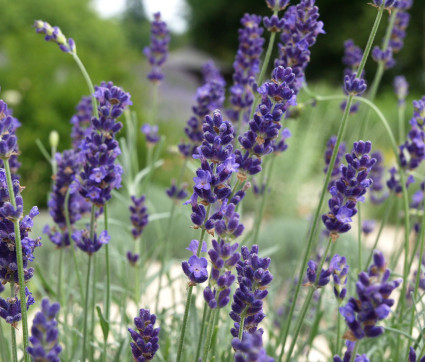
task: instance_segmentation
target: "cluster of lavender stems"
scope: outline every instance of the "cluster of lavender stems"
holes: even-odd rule
[[[295,104],[295,97],[304,82],[304,71],[309,58],[309,48],[323,30],[323,24],[317,21],[318,13],[313,0],[302,0],[300,4],[289,8],[284,18],[280,19],[275,15],[288,5],[288,1],[267,1],[267,5],[276,13],[271,17],[263,19],[265,27],[273,33],[283,31],[279,62],[295,64],[294,68],[276,67],[271,80],[256,88],[261,98],[261,104],[251,108],[255,115],[248,118],[250,129],[239,137],[240,151],[234,145],[234,131],[230,123],[222,119],[220,112],[215,111],[211,116],[201,117],[202,134],[193,148],[185,148],[185,155],[200,159],[201,165],[194,180],[193,194],[188,203],[192,206],[192,222],[202,230],[200,240],[195,247],[189,247],[193,254],[181,267],[189,279],[189,292],[185,315],[186,320],[190,303],[192,287],[209,279],[209,285],[204,292],[205,301],[213,311],[202,360],[206,360],[218,309],[227,305],[234,277],[230,270],[237,262],[236,243],[230,243],[244,232],[236,208],[243,198],[249,185],[245,177],[260,172],[263,157],[279,149],[286,150],[285,137],[279,147],[276,139],[281,126],[279,122],[288,107]],[[92,93],[92,107],[86,101],[86,114],[95,113],[91,123],[83,132],[74,131],[81,137],[76,146],[85,156],[83,169],[73,181],[65,180],[65,196],[59,187],[52,194],[51,211],[58,225],[68,236],[48,230],[50,238],[60,246],[69,244],[73,224],[88,207],[83,202],[71,202],[76,208],[75,216],[68,206],[73,195],[79,193],[93,203],[91,225],[86,231],[76,230],[73,236],[77,246],[90,255],[109,240],[106,230],[95,235],[95,207],[104,207],[106,224],[106,202],[110,197],[110,191],[120,185],[122,171],[114,163],[119,150],[113,139],[115,134],[121,127],[115,120],[125,106],[130,104],[129,97],[111,84],[104,84]],[[346,155],[348,167],[335,168],[348,115],[351,110],[354,97],[362,95],[366,91],[363,69],[384,9],[393,9],[393,14],[401,14],[411,6],[411,1],[374,0],[374,5],[379,8],[376,21],[364,53],[359,59],[357,71],[345,77],[344,90],[348,96],[340,129],[326,158],[327,164],[326,181],[310,232],[302,268],[305,268],[326,186],[331,193],[330,211],[322,217],[331,237],[319,267],[313,262],[308,262],[307,277],[313,287],[325,287],[332,273],[335,282],[334,293],[339,302],[344,299],[347,270],[346,261],[339,257],[332,261],[328,270],[322,269],[332,241],[341,233],[347,232],[358,201],[362,201],[367,188],[376,183],[378,192],[382,190],[382,172],[368,176],[377,159],[369,156],[371,145],[367,142],[355,143],[352,153]],[[370,297],[377,310],[374,318],[362,310],[362,303],[350,301],[342,310],[351,330],[351,338],[361,339],[365,335],[372,337],[382,333],[382,328],[371,324],[371,320],[384,319],[388,314],[388,307],[394,303],[387,295],[402,282],[388,282],[389,273],[382,255],[374,253],[374,263],[367,274],[360,274],[357,289],[361,302]],[[405,170],[416,169],[425,157],[423,104],[423,100],[414,103],[415,111],[407,141],[400,147],[398,179],[394,170],[389,187],[403,193],[405,210],[407,197],[406,190],[412,179],[405,180]],[[135,360],[142,358],[151,359],[158,348],[159,329],[152,329],[156,317],[145,310],[140,310],[140,321],[135,321],[138,332],[129,329],[134,342],[132,348]],[[241,249],[245,264],[249,259],[247,271],[239,261],[238,279],[243,286],[235,303],[247,301],[252,284],[251,277],[262,286],[268,284],[267,266],[253,256],[257,250]],[[253,324],[246,333],[239,327],[239,338],[231,342],[236,352],[235,360],[269,360],[262,347],[262,333],[258,333],[256,314],[252,314]],[[46,40],[55,42],[63,51],[72,55],[81,68],[72,39],[67,40],[58,28],[41,21],[35,21],[36,30],[46,35]],[[405,18],[393,15],[391,25],[391,45],[394,49],[401,48],[406,24]],[[6,131],[2,146],[3,160],[10,176],[9,158],[11,164],[17,148]],[[208,277],[207,259],[200,256],[205,233],[219,236],[209,253],[213,266]],[[311,289],[301,312],[287,359],[291,357],[312,294]],[[22,207],[21,199],[1,208],[10,220],[19,219]],[[384,286],[383,303],[379,304],[369,290],[377,277]],[[388,50],[374,51],[374,56],[385,69],[392,65]],[[105,143],[108,151],[106,165],[96,164],[93,152],[101,152]],[[236,310],[258,312],[259,304],[254,298],[246,307],[235,306]],[[216,87],[212,105],[223,104],[222,88]],[[348,359],[357,359],[356,353],[358,345],[349,344],[346,354]],[[156,130],[145,128],[148,142],[157,143]],[[178,190],[179,183],[168,193],[181,200],[183,193]],[[157,35],[168,37],[163,24],[158,24]],[[284,334],[281,359],[290,325],[288,321]],[[186,325],[184,321],[179,345],[180,354]],[[63,159],[58,158],[58,166],[70,156],[63,153]],[[32,226],[33,211],[25,222]],[[415,296],[421,276],[417,272]],[[164,62],[161,58],[152,63],[156,67]],[[417,359],[412,348],[408,359]],[[128,257],[130,262],[138,259],[133,254]],[[423,238],[425,221],[419,230]],[[403,315],[404,305],[402,301],[399,316]],[[233,174],[237,176],[236,184],[232,186]],[[190,131],[200,132],[199,124]],[[20,276],[11,283],[22,283]],[[405,259],[409,251],[406,238]],[[364,314],[353,319],[354,312]],[[294,299],[295,304],[298,294],[298,284]],[[289,321],[294,313],[292,304]],[[140,232],[140,225],[136,225],[136,233]],[[83,346],[83,361],[87,349]],[[86,313],[88,298],[88,286],[87,282]],[[28,293],[27,306],[32,300]],[[25,309],[24,303],[20,303],[21,311]]]

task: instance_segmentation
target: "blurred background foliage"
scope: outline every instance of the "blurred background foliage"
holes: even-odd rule
[[[95,84],[105,80],[111,80],[131,93],[140,125],[150,117],[150,87],[145,78],[147,67],[142,51],[149,41],[149,22],[141,0],[126,0],[126,9],[119,15],[106,19],[100,17],[89,0],[58,1],[54,0],[43,0],[42,4],[31,0],[10,1],[0,0],[0,74],[1,96],[7,100],[22,124],[18,132],[22,166],[22,182],[27,188],[24,195],[27,209],[34,204],[45,207],[50,184],[50,166],[43,158],[34,141],[38,138],[48,147],[48,134],[54,128],[61,136],[60,151],[69,147],[70,119],[81,96],[87,94],[86,85],[71,57],[61,52],[55,44],[44,42],[42,36],[35,33],[32,24],[35,19],[42,19],[60,27],[65,35],[76,40],[78,53],[85,64]],[[172,150],[183,136],[183,127],[189,115],[198,83],[201,63],[210,56],[222,67],[229,85],[231,81],[232,64],[237,46],[237,31],[241,17],[245,12],[271,15],[264,1],[254,0],[233,1],[230,7],[228,0],[201,1],[197,0],[186,0],[189,10],[186,15],[188,25],[187,32],[172,36],[170,61],[165,69],[167,82],[161,86],[160,129],[167,137],[167,145],[162,153],[167,156],[162,170],[155,175],[156,187],[163,189],[180,164],[178,156]],[[307,71],[307,79],[311,87],[329,94],[339,92],[343,68],[341,61],[344,40],[351,38],[359,45],[364,47],[376,12],[363,1],[319,0],[318,4],[326,32],[312,49],[311,62]],[[423,40],[425,3],[417,0],[410,12],[412,16],[405,47],[397,57],[397,66],[384,74],[383,87],[378,102],[392,123],[396,124],[395,98],[392,94],[391,84],[395,75],[405,74],[412,87],[409,101],[425,93],[424,80],[424,47]],[[290,128],[296,127],[301,133],[292,140],[294,152],[299,148],[298,141],[305,139],[306,134],[314,138],[318,149],[314,149],[298,162],[304,171],[296,170],[305,183],[322,170],[322,155],[327,137],[335,132],[340,115],[338,104],[333,102],[319,107],[320,112],[306,113],[299,119],[288,123]],[[281,205],[278,197],[271,204],[272,210],[285,209],[287,213],[293,212],[286,204]],[[293,164],[288,165],[283,162],[278,171],[287,174],[295,170]],[[370,60],[366,69],[370,81],[377,65]],[[382,128],[372,120],[372,127],[376,127],[376,135],[382,134]],[[386,19],[377,37],[377,43],[383,37]],[[383,147],[389,149],[384,137],[376,137]],[[140,144],[140,156],[144,161],[144,147]],[[191,54],[200,55],[197,63]],[[408,102],[408,112],[412,111]]]

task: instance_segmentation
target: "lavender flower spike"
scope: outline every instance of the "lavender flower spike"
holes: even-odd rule
[[[132,204],[129,208],[131,215],[130,219],[133,226],[132,233],[134,239],[140,237],[144,229],[148,223],[148,216],[147,209],[145,205],[145,197],[143,194],[139,199],[134,196],[131,197]]]
[[[21,300],[15,297],[7,298],[6,300],[0,297],[0,317],[2,318],[9,324],[16,328],[18,323],[22,319],[21,308]],[[34,304],[35,302],[31,292],[25,286],[26,306],[27,311],[30,305]]]
[[[390,313],[394,300],[390,298],[391,292],[401,284],[402,279],[398,279],[389,281],[391,272],[386,266],[386,262],[382,253],[378,251],[374,251],[373,258],[374,262],[369,268],[368,272],[361,272],[358,276],[358,281],[356,284],[358,299],[351,297],[346,305],[340,308],[340,312],[345,319],[349,328],[344,335],[344,338],[352,341],[356,341],[365,337],[375,338],[381,335],[384,331],[383,327],[375,326],[377,322],[386,318]]]
[[[167,59],[168,55],[168,47],[170,39],[169,31],[165,22],[161,20],[161,14],[158,12],[154,14],[154,19],[152,23],[151,32],[151,44],[143,49],[144,54],[147,58],[152,67],[151,71],[147,77],[151,82],[156,83],[160,82],[164,77],[161,67]]]
[[[58,331],[56,318],[60,310],[60,306],[58,302],[50,304],[48,299],[46,298],[42,300],[41,307],[41,311],[36,314],[31,331],[32,335],[29,339],[33,347],[28,347],[28,353],[33,357],[35,361],[40,361],[59,362],[60,360],[59,355],[63,348],[58,343]]]
[[[160,328],[155,328],[153,327],[156,321],[156,314],[150,314],[150,311],[145,309],[140,309],[139,316],[134,318],[134,322],[137,330],[136,331],[128,327],[133,342],[130,343],[134,360],[137,362],[142,362],[152,360],[159,347],[158,340],[159,342],[159,336]]]
[[[243,333],[242,340],[235,338],[231,341],[232,346],[235,351],[235,362],[272,362],[275,360],[267,355],[263,346],[262,335],[262,330],[258,330],[252,334],[245,332]]]
[[[76,46],[74,40],[71,38],[67,39],[61,31],[57,26],[53,27],[48,23],[41,20],[37,20],[33,23],[37,33],[42,33],[46,35],[45,38],[46,41],[51,41],[57,44],[63,52],[68,53],[72,53],[76,54]]]
[[[363,202],[368,187],[372,185],[372,180],[368,176],[373,166],[377,160],[369,156],[372,145],[370,141],[360,141],[354,143],[352,152],[345,155],[347,166],[341,165],[341,177],[335,181],[335,186],[330,187],[329,191],[332,196],[328,203],[330,210],[327,214],[322,215],[322,219],[325,226],[330,233],[331,236],[335,241],[340,233],[344,233],[351,229],[350,222],[352,221],[351,217],[357,213],[356,205],[359,201]]]

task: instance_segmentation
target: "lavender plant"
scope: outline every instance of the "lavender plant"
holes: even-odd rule
[[[20,125],[4,102],[0,101],[0,156],[4,168],[0,171],[0,323],[10,323],[12,354],[1,346],[1,359],[18,361],[16,329],[22,319],[24,360],[58,360],[63,345],[63,359],[105,360],[144,360],[198,360],[272,361],[309,359],[317,348],[316,337],[322,334],[330,343],[321,347],[321,358],[342,361],[384,360],[390,355],[396,360],[422,361],[425,345],[421,337],[425,324],[422,320],[424,279],[423,265],[425,230],[423,161],[425,157],[425,99],[414,100],[409,132],[404,136],[404,114],[408,86],[404,78],[396,78],[400,140],[396,140],[391,127],[382,111],[373,103],[384,71],[395,65],[395,55],[403,46],[412,0],[374,0],[368,10],[376,11],[376,18],[364,51],[350,40],[344,43],[344,95],[319,96],[308,88],[305,72],[313,46],[324,27],[314,0],[303,0],[289,6],[289,0],[265,0],[273,14],[264,18],[255,14],[243,15],[230,93],[226,102],[225,81],[212,61],[203,67],[203,83],[197,90],[193,114],[184,130],[188,138],[177,147],[185,160],[178,177],[160,194],[171,199],[171,211],[158,218],[152,185],[158,181],[153,173],[165,137],[157,123],[158,86],[164,77],[162,67],[168,56],[169,32],[159,13],[154,14],[150,45],[143,50],[152,68],[147,78],[154,84],[151,117],[141,130],[145,137],[146,168],[138,170],[136,137],[118,142],[117,136],[123,125],[117,120],[132,103],[130,95],[110,82],[94,87],[79,57],[75,42],[44,21],[35,21],[35,30],[76,60],[88,85],[90,97],[82,98],[71,121],[71,149],[56,154],[52,162],[54,177],[48,205],[55,226],[46,226],[45,231],[60,253],[57,277],[31,267],[35,248],[41,246],[40,239],[29,236],[37,208],[23,216],[16,131]],[[297,140],[304,129],[289,119],[300,111],[316,112],[308,105],[342,100],[343,113],[337,135],[330,138],[326,146],[323,185],[303,243],[300,227],[293,237],[304,251],[300,261],[293,257],[299,272],[291,289],[279,292],[280,264],[272,252],[283,249],[287,238],[273,235],[274,248],[266,249],[268,227],[261,229],[268,191],[274,197],[282,190],[281,179],[275,186],[272,180],[274,164],[296,163],[297,158],[276,157],[288,149],[291,133]],[[403,239],[388,265],[396,264],[401,254],[405,262],[393,281],[383,253],[375,250],[397,197],[402,197],[396,209],[403,207]],[[170,242],[187,243],[183,234],[173,234],[177,209],[186,200],[193,229],[201,235],[189,237],[188,258],[182,261],[176,278],[171,257]],[[63,308],[44,299],[34,321],[29,347],[26,311],[35,301],[26,285],[36,272],[41,278],[39,294],[55,294]],[[396,163],[385,186],[383,181],[388,163],[386,148],[372,152],[372,143],[379,144],[367,125],[372,112],[383,127]],[[385,212],[369,257],[367,273],[363,271],[364,239],[371,231],[371,224],[359,214],[375,213],[372,208],[385,201]],[[354,142],[352,150],[346,154],[346,145],[353,141],[345,131],[360,103],[364,105],[359,137],[373,140]],[[112,207],[110,218],[107,204],[117,197],[131,212],[130,222],[121,221],[119,208]],[[173,286],[184,279],[188,296],[182,306],[173,295]],[[273,314],[275,300],[280,306],[287,299],[282,319],[273,327],[266,317]],[[389,19],[381,47],[372,48],[382,18],[388,14]],[[371,83],[363,69],[370,54],[379,65]],[[328,237],[326,245],[315,245],[320,215]],[[350,240],[353,221],[358,222],[358,254],[351,252]],[[270,78],[265,77],[276,37],[279,37],[278,52]],[[75,291],[73,279],[63,288],[63,273],[75,270],[78,286]],[[132,116],[127,115],[127,137],[139,127]],[[172,306],[159,309],[159,302],[170,289]],[[346,349],[342,351],[341,318],[347,322]],[[253,208],[246,191],[252,186],[259,199]],[[134,303],[138,311],[133,328],[128,325]],[[80,276],[80,268],[87,263],[85,291]],[[186,169],[195,169],[191,183],[184,182]],[[119,194],[122,176],[131,194]],[[105,252],[105,263],[96,266],[96,254]],[[265,30],[270,34],[263,60],[262,55]],[[62,256],[71,248],[73,266]],[[347,263],[358,266],[358,280],[354,276]],[[105,292],[102,305],[96,293],[101,287]],[[103,334],[103,346],[98,340],[97,321]],[[299,124],[315,117],[301,114]],[[133,250],[125,252],[131,239],[136,240]],[[391,292],[401,286],[398,302]],[[3,287],[8,283],[11,287],[9,299]],[[110,267],[109,245],[112,251],[114,268]],[[328,210],[322,205],[329,192]],[[295,154],[306,151],[291,145]],[[84,260],[75,247],[89,255]],[[285,181],[294,175],[279,173]],[[187,201],[186,186],[193,192]],[[49,281],[56,281],[56,294]],[[99,277],[99,269],[105,276],[103,283]],[[303,196],[314,201],[316,194]],[[145,243],[138,246],[143,232]],[[242,235],[247,244],[240,248]],[[157,316],[162,329],[155,327]],[[186,294],[180,284],[178,294]],[[134,287],[134,298],[127,292]],[[91,210],[89,222],[84,214]],[[159,254],[158,267],[153,259]],[[0,327],[1,341],[6,340]]]

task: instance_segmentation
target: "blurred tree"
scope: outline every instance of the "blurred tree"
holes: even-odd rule
[[[140,97],[140,87],[136,86],[138,78],[131,72],[132,64],[141,57],[140,50],[133,51],[126,41],[124,33],[116,21],[100,19],[87,0],[60,1],[54,0],[45,0],[41,3],[33,0],[10,1],[0,0],[0,85],[2,90],[1,97],[10,102],[16,117],[21,121],[22,127],[17,131],[21,153],[20,160],[22,164],[21,172],[23,185],[27,187],[24,197],[26,201],[26,209],[34,204],[45,205],[46,193],[49,189],[51,170],[36,146],[35,141],[39,137],[47,147],[49,131],[56,129],[60,135],[59,151],[70,146],[70,126],[69,121],[81,96],[89,93],[86,84],[71,56],[62,52],[55,43],[46,43],[41,34],[37,34],[32,27],[35,19],[41,19],[60,27],[65,35],[72,38],[76,41],[78,53],[88,70],[94,83],[98,84],[104,80],[112,80],[132,93],[135,98]]]
[[[126,0],[126,7],[122,19],[122,27],[130,44],[136,49],[141,50],[149,43],[149,38],[150,24],[146,17],[144,8],[142,0]]]

